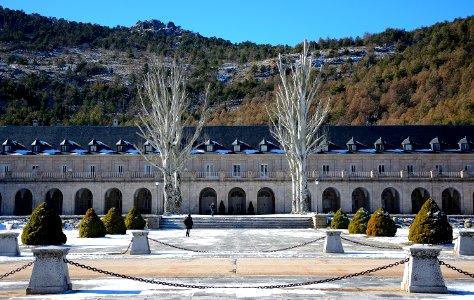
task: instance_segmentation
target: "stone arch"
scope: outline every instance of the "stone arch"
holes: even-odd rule
[[[57,188],[53,188],[48,191],[45,196],[45,201],[50,208],[56,213],[60,215],[61,213],[62,215],[63,200],[63,196],[62,192],[58,189]]]
[[[257,194],[257,214],[274,214],[275,212],[275,199],[274,192],[269,188],[264,188],[260,189]]]
[[[115,207],[121,215],[122,213],[122,192],[117,188],[112,188],[108,190],[107,190],[105,194],[104,205],[104,214],[105,214],[111,209],[109,208]]]
[[[235,214],[239,215],[242,214],[246,214],[246,195],[244,190],[240,188],[234,188],[229,191],[228,198],[228,213],[231,214]]]
[[[210,206],[212,202],[217,208],[217,194],[215,190],[209,187],[204,189],[200,192],[199,201],[199,213],[202,214],[211,214]]]
[[[141,214],[151,214],[152,210],[152,195],[151,191],[146,188],[140,188],[135,192],[134,197],[134,202],[133,204],[136,209],[138,209]]]
[[[15,203],[14,214],[18,216],[21,215],[29,215],[32,213],[33,197],[32,193],[29,189],[23,188],[16,193],[15,198]]]
[[[340,194],[338,190],[332,187],[329,187],[324,190],[322,194],[322,212],[325,213],[331,212],[335,212],[341,207],[340,202]]]
[[[429,193],[426,189],[419,187],[415,189],[414,189],[411,195],[412,208],[412,212],[413,214],[417,214],[426,200],[430,198],[430,194]]]
[[[89,189],[85,188],[81,188],[76,192],[75,197],[75,208],[74,213],[77,215],[84,215],[88,209],[93,207],[93,195],[91,191]]]
[[[461,214],[461,197],[459,192],[455,189],[450,187],[451,188],[446,188],[442,193],[442,208],[443,212],[450,215],[457,214]]]
[[[384,210],[391,214],[396,214],[400,213],[400,199],[398,191],[394,188],[393,187],[389,187],[389,188],[384,189],[381,195],[381,203]]]
[[[358,187],[352,193],[352,213],[355,213],[360,207],[364,207],[367,211],[370,211],[370,201],[369,194],[366,188]]]

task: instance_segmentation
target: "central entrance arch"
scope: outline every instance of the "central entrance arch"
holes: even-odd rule
[[[412,212],[413,214],[417,214],[426,200],[430,198],[430,194],[429,193],[426,189],[419,187],[414,190],[413,191],[411,195],[412,208]]]
[[[382,199],[382,206],[384,210],[391,214],[396,214],[400,213],[400,200],[398,191],[395,189],[390,187],[383,190],[381,197]]]
[[[336,212],[340,207],[340,196],[339,192],[335,188],[329,187],[324,190],[322,194],[322,211],[323,213]]]
[[[370,208],[369,195],[368,191],[364,188],[359,187],[355,189],[352,193],[352,213],[356,213],[359,208],[363,207],[368,211],[370,211]]]
[[[206,188],[201,191],[199,198],[199,213],[202,214],[211,214],[210,206],[212,202],[217,208],[217,194],[215,190],[211,188]]]
[[[229,204],[228,213],[231,214],[246,214],[246,195],[244,191],[240,188],[233,188],[229,193]]]
[[[115,207],[120,214],[122,214],[122,193],[119,189],[115,188],[110,188],[112,189],[107,190],[105,194],[104,209],[104,214],[105,214],[111,209],[109,208]]]
[[[60,215],[62,212],[63,200],[63,196],[62,192],[58,189],[56,188],[52,188],[54,189],[51,189],[47,192],[45,197],[45,201],[50,208],[56,213]]]
[[[136,209],[138,209],[141,214],[151,214],[152,208],[152,195],[150,191],[146,188],[140,188],[135,192],[134,196],[134,200],[133,204]]]
[[[81,188],[76,192],[75,197],[75,208],[74,210],[76,215],[84,215],[88,209],[93,207],[93,195],[91,191],[89,189],[85,188]]]
[[[23,188],[16,193],[15,198],[15,203],[14,214],[18,216],[25,215],[29,215],[32,213],[32,209],[33,197],[31,191],[27,189]]]
[[[445,213],[450,215],[457,214],[461,214],[460,195],[460,194],[456,189],[452,188],[446,188],[442,193],[442,209]]]
[[[257,214],[274,214],[275,212],[275,199],[273,191],[269,188],[263,188],[258,191],[257,196]]]

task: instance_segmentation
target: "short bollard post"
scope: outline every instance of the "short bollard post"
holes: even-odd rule
[[[468,230],[460,230],[459,232],[459,236],[456,242],[455,241],[454,253],[457,255],[461,255],[474,256],[474,231],[472,230],[466,231]]]
[[[438,258],[441,249],[429,246],[416,245],[409,247],[405,247],[406,252],[409,256],[409,261],[405,264],[404,275],[401,285],[401,289],[410,293],[447,293],[447,288],[444,282],[439,263]]]
[[[20,252],[18,243],[18,239],[19,233],[15,232],[0,232],[0,256],[19,256]]]
[[[148,238],[148,236],[147,238],[149,232],[140,230],[135,230],[137,231],[132,231],[133,236],[132,240],[132,244],[130,253],[131,255],[146,254],[150,254],[151,252],[149,247]]]
[[[67,248],[55,246],[48,246],[44,247],[41,247],[31,250],[36,258],[28,287],[25,292],[28,294],[51,294],[60,293],[72,289],[72,285],[70,279],[67,265],[63,260],[69,251],[69,249]]]
[[[326,233],[326,237],[323,250],[323,253],[344,253],[344,250],[342,244],[340,234],[341,236],[341,231],[333,230],[328,230]]]

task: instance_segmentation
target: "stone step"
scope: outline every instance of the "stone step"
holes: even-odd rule
[[[313,222],[312,217],[308,216],[294,217],[270,217],[266,216],[217,216],[213,217],[209,216],[193,216],[193,228],[210,228],[214,229],[229,228],[313,228]],[[162,216],[160,223],[160,228],[165,229],[184,229],[184,216]]]

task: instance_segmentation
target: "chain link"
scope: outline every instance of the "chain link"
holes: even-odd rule
[[[463,274],[472,278],[474,278],[474,274],[468,272],[460,269],[449,264],[443,261],[439,261],[439,264],[442,265],[446,266],[448,268],[458,272],[459,273]]]
[[[131,241],[125,251],[121,252],[113,253],[108,253],[106,254],[113,255],[122,255],[128,252],[132,244],[132,241]]]
[[[9,272],[2,275],[0,275],[0,279],[2,279],[14,274],[21,271],[34,264],[34,261],[32,261],[20,267]]]
[[[382,249],[389,249],[400,250],[404,248],[400,246],[382,246],[371,244],[361,242],[349,239],[345,237],[341,236],[341,240],[342,239],[349,242],[360,245],[365,246],[377,248]]]
[[[323,239],[325,239],[325,237],[321,237],[316,239],[296,245],[288,247],[278,249],[270,250],[263,250],[259,252],[267,253],[270,253],[288,250],[293,249],[317,242]],[[150,240],[161,244],[170,247],[182,250],[187,251],[202,253],[215,253],[215,251],[197,250],[183,247],[177,246],[160,241],[152,238],[147,238]]]
[[[284,284],[255,286],[218,286],[196,285],[179,283],[175,283],[144,278],[125,275],[120,274],[85,265],[63,258],[64,262],[74,266],[110,276],[142,282],[147,283],[184,288],[201,289],[213,289],[217,288],[228,289],[241,289],[245,288],[268,289],[285,288],[303,286],[332,282],[345,279],[361,276],[382,270],[391,268],[405,263],[409,261],[409,257],[400,261],[364,271],[336,277],[319,280],[304,282]]]

